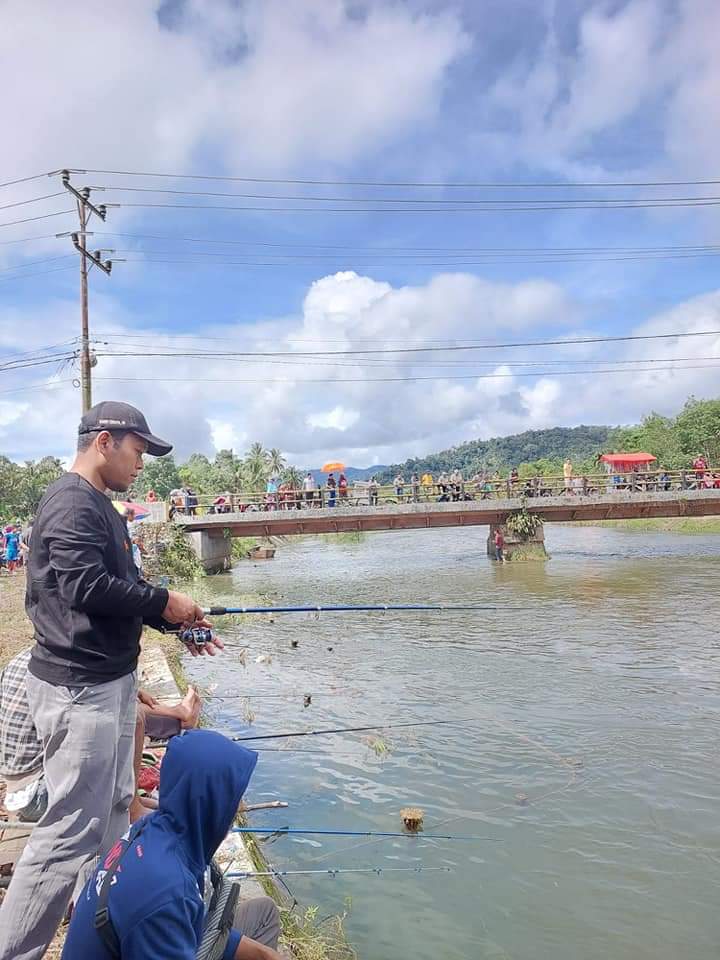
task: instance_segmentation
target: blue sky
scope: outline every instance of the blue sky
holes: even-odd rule
[[[91,326],[98,353],[168,351],[173,357],[97,357],[95,398],[124,398],[143,406],[154,427],[176,440],[179,455],[260,440],[305,465],[332,455],[360,465],[401,459],[463,440],[558,424],[633,421],[652,408],[672,413],[688,394],[717,395],[718,379],[709,357],[720,357],[720,336],[476,352],[399,354],[335,359],[295,356],[317,350],[447,346],[479,340],[500,342],[643,333],[682,333],[720,329],[715,257],[612,260],[628,249],[716,244],[717,206],[667,209],[376,213],[358,200],[523,200],[718,196],[718,185],[578,187],[578,183],[717,180],[720,8],[708,0],[601,2],[310,2],[129,2],[112,9],[77,3],[85,32],[75,31],[57,4],[8,2],[0,46],[4,88],[23,78],[6,105],[6,135],[0,182],[64,167],[239,177],[341,181],[324,185],[192,180],[94,173],[72,175],[74,184],[94,186],[93,198],[115,204],[92,244],[116,249],[113,275],[91,275]],[[77,268],[68,239],[44,238],[75,225],[73,214],[0,228],[0,241],[39,237],[31,242],[0,243],[0,362],[30,354],[78,335]],[[70,454],[79,408],[76,365],[67,362],[0,372],[0,452],[15,458]],[[337,197],[360,212],[282,212],[131,207],[131,203],[298,207],[303,201],[159,194],[157,189],[280,197]],[[0,206],[18,203],[62,189],[57,177],[0,188]],[[410,183],[544,183],[545,187],[380,187],[347,185],[362,180]],[[62,197],[1,210],[0,223],[70,207]],[[291,354],[250,363],[225,355],[246,351]],[[556,263],[558,248],[608,248]],[[441,250],[513,249],[514,257],[450,253]],[[597,373],[611,363],[637,372]]]

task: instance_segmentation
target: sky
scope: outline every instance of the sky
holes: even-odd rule
[[[338,458],[356,466],[395,462],[469,440],[558,425],[632,423],[652,410],[672,415],[689,396],[720,396],[720,302],[718,221],[720,133],[720,7],[715,0],[236,0],[127,0],[122,4],[4,0],[0,52],[4,128],[0,177],[0,453],[16,460],[71,455],[81,408],[77,351],[80,325],[78,258],[66,233],[78,227],[77,211],[56,170],[71,169],[70,183],[108,206],[105,222],[93,216],[87,246],[114,260],[112,273],[90,272],[90,333],[96,357],[92,399],[122,399],[142,407],[154,431],[174,442],[178,458],[261,441],[303,467]]]

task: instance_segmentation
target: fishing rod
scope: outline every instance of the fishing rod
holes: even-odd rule
[[[472,717],[467,718],[420,721],[412,721],[395,723],[379,724],[364,726],[322,729],[306,731],[296,731],[259,735],[243,736],[236,736],[229,738],[235,742],[278,739],[293,737],[316,736],[349,732],[363,732],[421,726],[455,724],[474,722],[482,718]]]
[[[338,875],[345,874],[372,873],[379,876],[388,872],[410,872],[421,873],[437,871],[444,872],[453,872],[452,868],[441,866],[427,866],[419,865],[415,867],[382,867],[315,869],[299,870],[282,870],[247,872],[239,872],[233,871],[223,874],[229,878],[239,878],[282,877],[302,875],[326,875],[334,878]]]
[[[243,834],[265,834],[269,836],[284,835],[310,835],[333,836],[391,838],[413,838],[447,840],[503,842],[501,838],[473,835],[442,835],[419,832],[395,832],[353,831],[313,828],[273,827],[232,827],[231,832]]]
[[[474,722],[483,718],[471,717],[465,718],[391,723],[352,727],[332,728],[304,731],[295,731],[258,735],[239,735],[228,738],[234,742],[242,742],[326,735],[350,732],[363,732],[423,726],[454,724],[460,724]],[[166,744],[169,738],[152,740],[150,746],[160,746]],[[185,735],[186,731],[179,735]]]
[[[214,606],[202,609],[204,616],[221,616],[235,614],[313,613],[330,612],[380,612],[413,611],[447,612],[458,611],[497,611],[499,607],[493,606],[470,604],[362,604],[358,605],[338,604],[325,605],[263,606],[252,606],[234,607]]]

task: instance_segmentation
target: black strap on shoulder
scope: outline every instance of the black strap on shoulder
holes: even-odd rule
[[[104,875],[98,895],[94,921],[94,925],[106,949],[114,960],[120,960],[121,956],[120,941],[109,914],[108,901],[110,888],[114,877],[119,867],[120,861],[132,844],[139,836],[147,824],[147,818],[143,818],[137,830],[126,839],[122,839],[117,843],[120,848],[117,856],[113,858]]]

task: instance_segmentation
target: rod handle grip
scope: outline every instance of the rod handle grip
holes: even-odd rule
[[[221,616],[227,613],[227,607],[215,607],[203,608],[203,612],[204,616]]]

